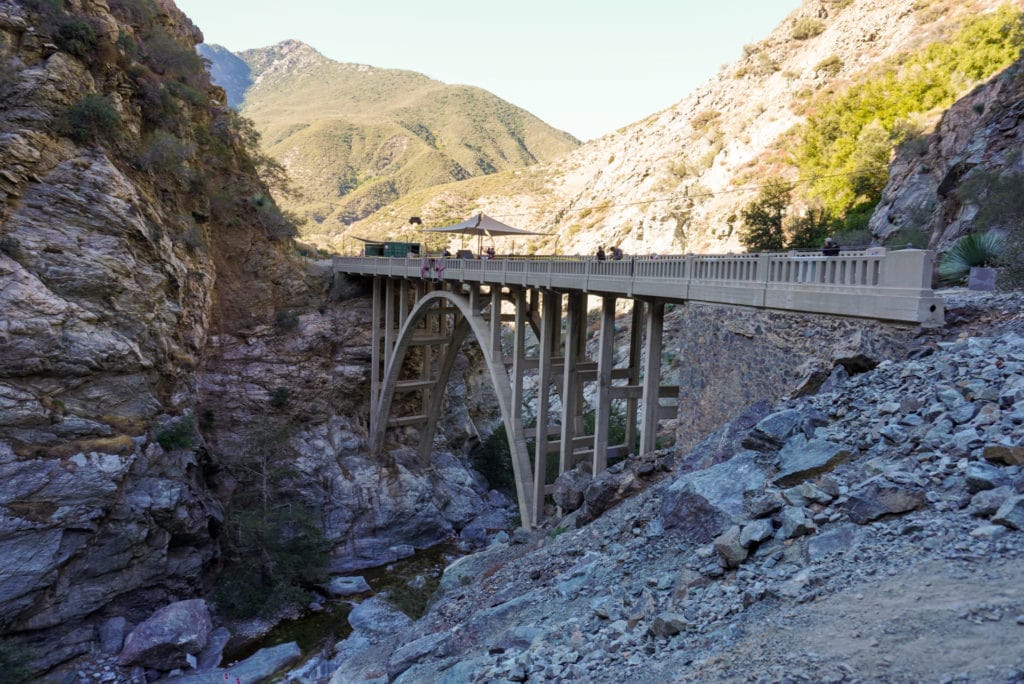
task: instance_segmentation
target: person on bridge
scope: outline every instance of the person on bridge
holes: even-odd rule
[[[840,251],[840,246],[833,238],[829,237],[825,239],[822,251],[823,256],[837,256]]]
[[[597,261],[606,261],[606,254],[602,245],[598,247],[595,257]]]
[[[611,260],[618,261],[623,259],[623,250],[618,246],[616,245],[611,248]]]

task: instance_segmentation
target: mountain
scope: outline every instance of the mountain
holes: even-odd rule
[[[674,106],[585,145],[552,162],[484,179],[473,179],[415,193],[352,226],[353,235],[384,235],[395,232],[399,216],[419,215],[428,225],[481,210],[512,225],[551,234],[529,246],[529,250],[560,251],[591,253],[598,244],[620,243],[628,253],[741,251],[742,209],[757,200],[764,183],[774,178],[793,185],[786,226],[791,233],[820,216],[823,230],[842,233],[845,244],[868,243],[867,221],[889,176],[886,166],[897,147],[921,145],[947,107],[1015,61],[1023,44],[1019,6],[999,0],[970,0],[961,4],[934,0],[807,0],[762,40],[744,47],[742,55]]]
[[[547,125],[529,113],[475,86],[448,85],[414,72],[334,62],[299,41],[287,41],[270,47],[245,51],[236,56],[214,45],[200,48],[210,62],[214,80],[227,90],[230,102],[241,102],[241,113],[255,121],[265,152],[285,166],[300,197],[281,199],[284,206],[297,212],[306,224],[302,232],[333,234],[411,192],[429,187],[549,161],[579,145],[574,137]],[[239,62],[249,67],[246,75]]]

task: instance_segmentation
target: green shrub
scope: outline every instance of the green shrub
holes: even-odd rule
[[[56,44],[60,49],[80,59],[89,59],[97,52],[98,44],[98,37],[96,31],[90,22],[83,18],[75,15],[63,15],[57,19],[53,37]]]
[[[189,164],[195,153],[194,147],[185,143],[174,135],[165,131],[157,131],[150,136],[144,149],[137,159],[137,163],[140,168],[150,172],[162,179],[172,179],[179,183],[187,182],[191,176],[191,170]]]
[[[960,282],[967,278],[971,267],[991,267],[999,263],[1006,248],[1006,239],[1004,234],[993,231],[988,231],[983,233],[971,233],[960,238],[942,255],[938,267],[938,274],[941,280],[948,283]]]
[[[112,142],[118,138],[120,133],[121,118],[115,110],[108,99],[101,95],[95,94],[89,94],[66,111],[59,124],[62,133],[66,135],[79,144],[94,144],[101,141]]]
[[[930,239],[928,233],[920,227],[904,227],[896,231],[889,236],[887,243],[892,249],[897,249],[909,247],[917,249],[927,249],[929,244]]]
[[[809,249],[818,248],[822,246],[826,238],[835,233],[836,223],[826,210],[811,208],[804,215],[793,219],[789,226],[789,239],[787,245],[787,249]]]
[[[157,433],[156,438],[161,447],[167,451],[192,448],[196,434],[196,424],[193,416],[188,415],[171,422]]]
[[[188,80],[193,79],[206,72],[201,56],[191,48],[180,42],[161,30],[156,30],[145,37],[143,42],[144,58],[145,63],[155,72],[170,78]]]
[[[270,405],[276,408],[281,408],[287,405],[290,399],[291,394],[289,388],[285,387],[276,387],[270,392],[269,399]]]
[[[295,330],[298,326],[299,322],[299,318],[296,312],[289,310],[278,311],[275,317],[275,324],[277,328],[283,331],[288,331]]]
[[[837,55],[831,55],[818,63],[814,68],[815,71],[824,73],[829,76],[834,76],[840,72],[843,67],[843,62]]]
[[[809,104],[807,121],[796,130],[798,141],[792,153],[801,176],[816,179],[810,186],[808,196],[819,201],[833,215],[839,217],[876,205],[888,174],[887,166],[892,147],[920,133],[906,123],[924,114],[948,107],[972,84],[990,77],[1013,62],[1024,45],[1024,13],[1009,4],[996,11],[971,17],[948,39],[929,44],[917,52],[894,59],[882,67],[871,77],[839,94],[823,92]]]
[[[312,511],[294,503],[289,505],[245,510],[233,508],[226,521],[225,540],[231,559],[217,579],[214,592],[214,600],[219,608],[234,618],[270,617],[286,606],[302,606],[312,598],[307,587],[323,579],[327,561],[329,547]]]
[[[16,261],[18,261],[24,254],[20,241],[16,238],[12,236],[5,235],[5,236],[0,237],[0,251]]]
[[[811,17],[802,17],[794,23],[791,33],[792,38],[796,40],[804,40],[809,39],[821,34],[825,29],[824,24],[821,20]]]

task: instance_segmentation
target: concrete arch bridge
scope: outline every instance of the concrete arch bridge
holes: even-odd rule
[[[470,335],[478,342],[497,395],[509,443],[521,520],[527,528],[540,522],[545,497],[552,491],[547,464],[557,458],[557,475],[585,461],[596,476],[611,458],[631,452],[638,436],[640,454],[654,449],[658,420],[676,416],[679,387],[659,384],[665,303],[699,302],[867,318],[925,325],[941,325],[943,318],[942,300],[931,290],[932,253],[919,250],[887,251],[881,248],[829,256],[801,253],[686,256],[605,261],[571,257],[474,259],[334,257],[335,273],[372,278],[370,451],[380,453],[389,429],[414,425],[420,430],[420,458],[429,459],[444,394],[459,348]],[[617,299],[632,300],[628,356],[621,366],[614,365]],[[600,297],[600,329],[595,357],[587,357],[587,296]],[[625,403],[625,437],[622,444],[609,444],[613,399]],[[527,426],[524,414],[524,381],[528,373],[536,375],[536,418]],[[593,433],[585,431],[583,389],[592,382],[596,396]],[[561,400],[557,416],[552,409],[554,395]],[[535,446],[532,460],[526,445],[532,436]],[[397,407],[416,408],[400,416]],[[511,340],[501,333],[511,324]],[[527,329],[535,337],[528,346]]]

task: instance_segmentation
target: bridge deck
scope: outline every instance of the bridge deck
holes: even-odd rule
[[[938,325],[943,321],[943,301],[931,288],[932,252],[920,250],[889,251],[879,248],[826,257],[819,254],[793,253],[676,256],[656,258],[638,257],[617,261],[598,261],[588,257],[500,258],[485,260],[430,257],[403,258],[383,257],[334,257],[334,271],[354,275],[373,275],[415,279],[440,277],[446,281],[544,288],[585,293],[678,302],[691,301]]]

